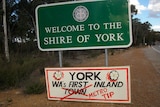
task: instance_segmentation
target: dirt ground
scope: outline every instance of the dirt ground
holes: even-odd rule
[[[0,92],[0,107],[77,107],[106,107],[160,107],[160,73],[156,72],[150,61],[148,60],[144,54],[143,48],[130,48],[129,50],[121,51],[117,51],[115,55],[109,55],[109,66],[122,66],[129,65],[131,69],[131,103],[129,104],[120,104],[100,103],[95,103],[75,102],[54,101],[48,101],[46,91],[42,94],[36,95],[29,95],[23,94],[22,90],[20,89],[15,89],[3,91]],[[77,64],[73,63],[73,66],[82,67],[97,67],[104,66],[105,64],[104,58],[105,60],[104,53],[95,58],[91,58],[81,61],[81,63]]]

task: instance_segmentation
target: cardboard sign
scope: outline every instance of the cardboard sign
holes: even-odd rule
[[[74,101],[93,102],[97,102],[124,103],[130,103],[131,101],[130,76],[130,67],[128,66],[123,66],[119,67],[97,67],[67,68],[46,68],[45,71],[46,82],[48,99],[51,100],[57,100]]]

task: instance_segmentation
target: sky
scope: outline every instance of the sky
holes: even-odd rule
[[[160,0],[130,0],[130,4],[132,4],[136,6],[136,9],[138,9],[138,13],[136,16],[135,14],[133,18],[136,18],[141,19],[139,20],[143,23],[147,21],[152,25],[151,28],[152,29],[155,31],[160,31]]]

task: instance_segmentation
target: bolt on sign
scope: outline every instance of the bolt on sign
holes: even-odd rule
[[[118,67],[93,67],[69,68],[45,68],[45,74],[47,91],[48,99],[51,100],[56,100],[73,101],[94,102],[101,102],[108,103],[106,102],[113,103],[129,103],[131,102],[131,98],[130,77],[130,67],[128,66],[120,66]]]
[[[129,5],[128,0],[86,0],[84,1],[77,1],[58,3],[41,5],[36,8],[36,20],[37,32],[38,46],[40,50],[45,51],[70,50],[88,49],[121,48],[128,47],[130,46],[132,42],[131,31],[131,20],[130,9]]]

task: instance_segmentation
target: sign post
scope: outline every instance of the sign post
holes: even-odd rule
[[[62,50],[72,50],[95,49],[105,49],[106,62],[106,66],[108,66],[108,55],[107,48],[127,48],[132,44],[131,23],[130,7],[128,1],[129,0],[86,0],[84,1],[75,1],[58,3],[41,5],[36,8],[36,18],[37,36],[38,46],[41,51],[59,51],[59,58],[60,68],[46,68],[45,71],[47,90],[48,99],[51,100],[79,101],[90,102],[99,102],[122,103],[131,103],[130,82],[130,70],[129,66],[115,67],[105,67],[73,68],[62,68]]]
[[[128,4],[128,0],[87,0],[83,1],[77,1],[58,3],[41,5],[36,8],[36,22],[37,30],[38,46],[40,50],[45,51],[49,51],[70,50],[91,49],[95,49],[118,48],[123,48],[128,47],[132,44],[131,26],[130,22],[131,22],[130,8]]]
[[[63,65],[63,51],[59,51],[59,66],[62,67]]]
[[[107,68],[108,64],[108,51],[109,50],[105,49],[105,65]]]

